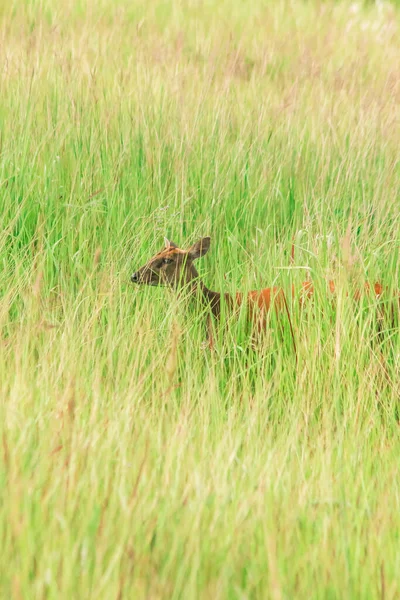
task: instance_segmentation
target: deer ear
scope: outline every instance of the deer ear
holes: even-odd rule
[[[189,256],[194,260],[203,256],[206,254],[210,247],[210,241],[211,241],[210,237],[205,237],[200,240],[191,246],[191,247],[188,251]]]
[[[175,243],[170,240],[169,240],[165,237],[164,236],[165,249],[174,248],[178,248],[178,247]]]

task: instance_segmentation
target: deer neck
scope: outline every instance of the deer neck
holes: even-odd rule
[[[211,310],[214,317],[218,319],[221,313],[221,299],[224,300],[228,307],[233,307],[233,302],[232,297],[227,293],[222,294],[212,290],[207,287],[200,278],[197,271],[192,264],[188,288],[190,297],[199,297],[203,305]]]
[[[186,290],[191,298],[199,298],[202,304],[206,307],[210,308],[214,316],[218,317],[220,313],[220,308],[221,294],[207,288],[200,278],[198,273],[194,265],[191,265],[190,271],[187,275],[187,282],[185,286]],[[182,290],[178,290],[178,294],[181,295]]]
[[[198,281],[197,288],[200,292],[201,298],[204,305],[210,308],[212,312],[215,317],[219,317],[221,310],[221,293],[213,291],[206,287],[202,281]]]

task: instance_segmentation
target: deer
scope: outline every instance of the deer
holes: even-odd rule
[[[218,323],[220,320],[223,303],[229,312],[236,315],[245,302],[247,319],[251,324],[254,334],[254,339],[261,337],[268,324],[268,315],[273,309],[278,318],[282,333],[282,317],[286,317],[289,328],[297,363],[297,354],[291,316],[289,310],[286,296],[282,288],[276,286],[251,291],[245,294],[238,292],[234,295],[214,291],[208,288],[200,278],[194,263],[198,259],[204,256],[210,249],[211,237],[204,237],[185,250],[181,249],[173,242],[165,238],[165,247],[154,256],[131,276],[131,280],[134,284],[156,286],[167,286],[179,292],[183,289],[187,289],[190,297],[199,295],[202,303],[209,312],[207,318],[208,344],[211,350],[214,346],[212,331],[212,318]],[[301,310],[314,299],[315,291],[312,281],[307,280],[302,282],[298,293],[292,284],[291,292],[292,300],[297,300]],[[353,295],[354,301],[359,302],[364,297],[374,296],[378,302],[388,293],[378,281],[372,286],[366,281],[361,289],[356,289]],[[327,290],[331,297],[335,298],[337,291],[334,281],[327,281]],[[394,308],[394,302],[391,306],[392,325],[395,325]],[[400,291],[394,292],[400,308]],[[379,315],[382,319],[384,311],[381,306]]]
[[[282,288],[276,286],[248,292],[246,296],[238,291],[235,295],[214,291],[208,288],[200,278],[194,263],[209,251],[211,241],[211,237],[204,237],[185,250],[179,248],[177,244],[165,238],[165,247],[154,256],[131,276],[132,283],[153,286],[167,286],[177,291],[186,289],[191,297],[199,296],[202,304],[209,312],[207,319],[208,343],[210,350],[214,348],[212,329],[212,321],[220,322],[223,302],[229,313],[237,314],[245,302],[247,321],[251,324],[254,340],[258,340],[266,330],[268,322],[268,313],[273,309],[278,316],[286,315],[295,354],[297,361],[296,347],[292,323],[285,294]],[[278,320],[281,326],[283,321]]]

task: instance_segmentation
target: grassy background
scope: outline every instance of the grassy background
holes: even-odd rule
[[[0,508],[1,598],[274,598],[398,598],[400,564],[399,395],[400,345],[398,327],[377,340],[373,302],[366,300],[355,307],[344,292],[365,280],[380,281],[391,290],[399,286],[399,110],[400,90],[399,9],[388,3],[315,2],[110,0],[23,0],[1,3],[0,186]],[[139,289],[129,284],[130,274],[161,248],[164,234],[185,246],[205,234],[213,236],[211,251],[198,265],[210,288],[234,292],[269,286],[299,284],[309,272],[316,284],[316,303],[301,315],[292,307],[299,359],[297,366],[288,339],[279,342],[273,332],[262,353],[250,353],[242,326],[233,324],[213,356],[201,348],[204,314],[188,311],[168,289]],[[333,309],[323,291],[327,276],[341,283],[337,306]],[[292,236],[296,246],[295,268],[288,268]]]

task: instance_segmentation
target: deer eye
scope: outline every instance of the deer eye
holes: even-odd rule
[[[170,264],[174,261],[172,259],[168,258],[164,258],[163,260],[163,264]]]

